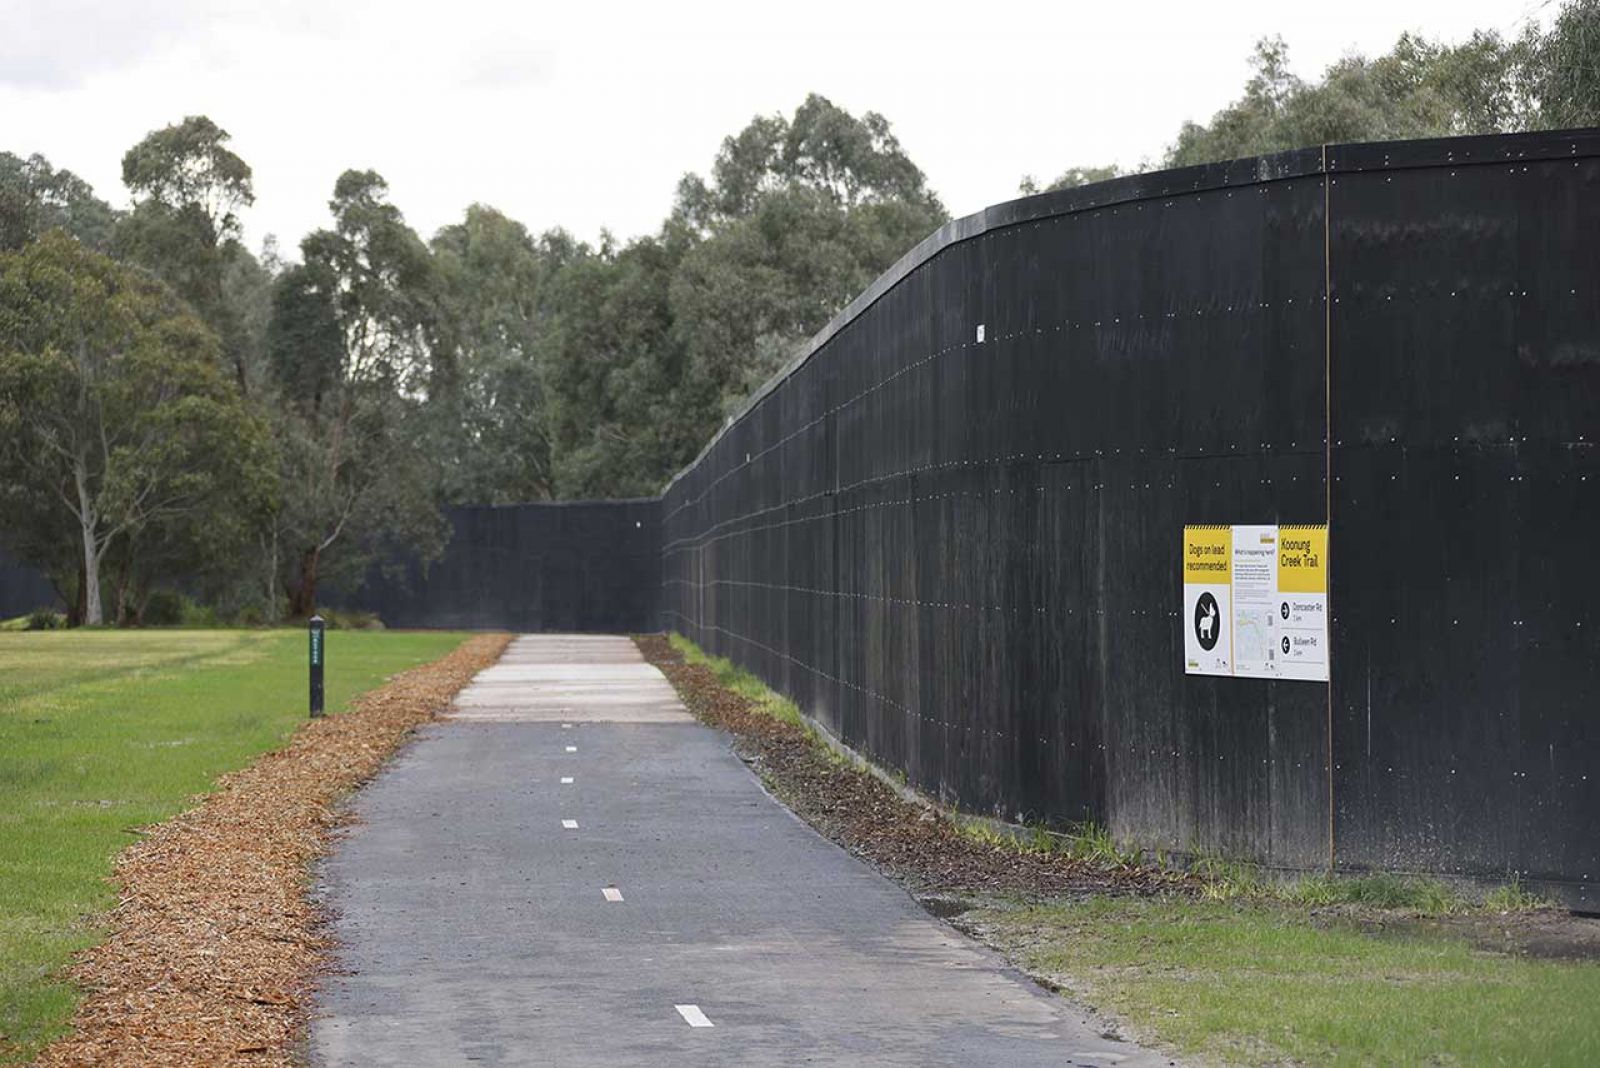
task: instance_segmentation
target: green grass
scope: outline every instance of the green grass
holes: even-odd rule
[[[306,636],[300,631],[49,631],[0,633],[0,1064],[25,1059],[65,1027],[77,995],[58,975],[72,953],[97,939],[96,916],[115,902],[107,877],[116,853],[134,840],[133,829],[177,814],[220,775],[283,743],[306,716]],[[337,632],[327,634],[327,707],[333,712],[398,671],[439,658],[461,642],[461,634]]]
[[[688,663],[710,667],[721,685],[749,701],[760,711],[810,732],[815,730],[793,702],[771,690],[757,676],[735,666],[728,658],[710,656],[689,639],[677,633],[672,633],[668,635],[670,643]]]
[[[1284,901],[1305,906],[1351,905],[1430,916],[1440,916],[1462,911],[1472,907],[1455,888],[1437,879],[1423,876],[1401,876],[1385,873],[1367,875],[1332,877],[1325,875],[1309,875],[1290,882],[1275,885],[1275,896]]]
[[[1513,876],[1510,882],[1489,891],[1485,896],[1484,908],[1492,912],[1507,913],[1524,912],[1553,907],[1550,901],[1531,892],[1523,886],[1519,877]]]
[[[988,846],[1025,852],[1058,855],[1110,869],[1146,866],[1143,850],[1118,843],[1107,829],[1091,821],[1070,825],[1064,830],[1033,823],[1016,826],[1004,825],[986,817],[965,815],[951,808],[956,829],[965,836]],[[1149,867],[1160,869],[1165,865],[1153,863]]]
[[[1600,997],[1600,964],[1532,960],[1482,951],[1447,933],[1385,932],[1343,921],[1319,921],[1282,902],[1098,898],[1083,902],[971,914],[1034,969],[1071,978],[1076,993],[1131,1022],[1137,1030],[1189,1053],[1232,1063],[1391,1064],[1593,1065],[1600,1062],[1600,1032],[1592,1015]]]

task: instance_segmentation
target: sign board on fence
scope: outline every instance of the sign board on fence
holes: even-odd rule
[[[1327,572],[1327,526],[1215,525],[1185,527],[1182,558],[1185,671],[1189,674],[1328,681]]]

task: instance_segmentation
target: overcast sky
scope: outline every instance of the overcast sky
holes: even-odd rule
[[[882,112],[954,215],[1012,197],[1024,172],[1049,177],[1074,164],[1133,163],[1157,156],[1186,118],[1205,119],[1240,92],[1254,40],[1274,32],[1286,38],[1296,72],[1308,77],[1349,51],[1382,52],[1406,29],[1457,41],[1478,27],[1512,31],[1551,9],[1539,0],[1348,0],[1330,5],[1257,0],[1215,3],[927,2],[880,6],[833,0],[552,4],[488,0],[248,3],[226,0],[0,0],[0,150],[43,154],[89,180],[103,198],[124,206],[119,157],[146,132],[190,114],[206,113],[234,135],[233,147],[254,168],[257,205],[244,216],[249,242],[274,232],[288,251],[325,218],[335,176],[348,167],[375,168],[389,180],[393,200],[425,237],[476,200],[494,205],[536,230],[560,225],[590,240],[604,227],[623,237],[653,230],[668,209],[679,175],[708,168],[721,140],[759,113],[790,112],[812,90],[851,110]]]

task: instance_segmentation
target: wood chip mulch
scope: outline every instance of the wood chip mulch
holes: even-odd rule
[[[435,716],[476,673],[497,659],[510,639],[507,635],[474,636],[444,659],[398,674],[389,683],[356,699],[345,713],[305,723],[285,748],[265,755],[246,769],[224,777],[199,806],[157,826],[119,856],[115,870],[120,899],[108,918],[109,938],[77,959],[70,976],[86,990],[69,1035],[47,1048],[36,1062],[44,1067],[94,1065],[294,1065],[312,981],[329,945],[319,930],[319,910],[309,899],[309,864],[326,851],[343,796],[375,773],[415,727]]]
[[[1108,865],[1055,852],[1023,850],[966,835],[940,809],[910,799],[870,772],[832,758],[821,743],[812,741],[801,728],[760,711],[750,701],[721,685],[711,668],[687,663],[663,635],[641,635],[634,638],[644,657],[669,677],[689,711],[703,722],[732,733],[741,756],[763,776],[779,798],[825,836],[865,859],[924,898],[946,894],[994,893],[1046,897],[1112,893],[1146,894],[1184,889],[1190,881],[1184,876],[1134,865]]]

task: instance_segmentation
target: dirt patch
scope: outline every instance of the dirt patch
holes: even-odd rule
[[[356,699],[347,713],[306,723],[286,747],[227,777],[195,808],[148,830],[148,836],[119,855],[115,871],[120,901],[108,917],[110,936],[79,959],[70,974],[86,991],[70,1035],[44,1050],[38,1065],[292,1065],[312,980],[328,947],[309,893],[308,865],[326,850],[340,798],[374,774],[413,729],[435,716],[476,673],[496,660],[510,639],[505,635],[481,635],[437,662],[402,673],[386,685]]]
[[[1362,930],[1382,936],[1396,937],[1439,936],[1465,938],[1475,947],[1484,951],[1534,959],[1576,961],[1600,961],[1600,918],[1572,914],[1557,908],[1542,908],[1502,914],[1480,909],[1464,914],[1435,917],[1388,916],[1375,919],[1368,916],[1357,917]]]
[[[709,667],[687,663],[663,635],[642,635],[634,638],[645,658],[668,676],[690,712],[703,722],[733,734],[739,755],[754,767],[775,794],[823,835],[877,866],[950,917],[958,914],[962,905],[940,895],[1013,895],[1063,897],[1115,893],[1179,892],[1192,884],[1186,876],[1130,866],[1110,866],[1057,853],[1025,851],[965,835],[944,813],[911,800],[871,773],[835,758],[800,727],[771,716],[722,685]]]

